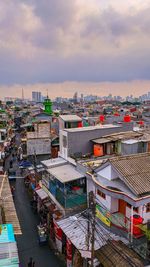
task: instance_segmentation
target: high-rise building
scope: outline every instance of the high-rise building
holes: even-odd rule
[[[33,91],[32,94],[32,101],[35,102],[41,102],[42,99],[41,92],[39,92]]]
[[[78,94],[79,93],[75,92],[73,98],[74,103],[77,103],[78,101]]]

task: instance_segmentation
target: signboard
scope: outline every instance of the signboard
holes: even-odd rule
[[[14,232],[13,227],[11,224],[1,224],[0,227],[0,243],[4,243],[15,242]]]
[[[104,209],[97,204],[96,207],[96,217],[100,219],[103,223],[110,227],[111,223],[110,218],[111,215],[110,212]]]
[[[54,228],[55,233],[56,245],[59,252],[62,252],[62,230],[57,224],[55,220],[53,218]]]
[[[66,245],[67,259],[67,267],[72,267],[72,243],[71,242],[67,237],[66,241]]]

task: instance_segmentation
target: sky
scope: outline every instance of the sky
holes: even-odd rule
[[[40,90],[46,94],[46,89],[49,89],[49,95],[53,98],[58,95],[65,96],[72,96],[74,91],[82,92],[85,94],[91,93],[101,95],[111,93],[114,95],[120,95],[133,94],[138,95],[150,90],[150,62],[149,58],[150,52],[150,0],[61,0],[0,0],[0,97],[7,96],[20,96],[22,87],[26,97],[30,96],[32,90]]]

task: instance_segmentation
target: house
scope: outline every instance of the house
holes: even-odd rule
[[[67,250],[66,256],[65,254],[66,258],[67,265],[76,266],[75,262],[76,262],[78,256],[78,262],[80,262],[80,266],[86,266],[87,261],[90,267],[91,255],[92,241],[91,234],[91,223],[87,220],[88,216],[88,212],[84,210],[84,212],[73,215],[75,216],[70,216],[57,221],[57,231],[61,232],[61,236],[59,236],[59,252],[64,253],[62,252]],[[136,261],[139,267],[143,265],[140,259],[141,258],[127,246],[128,242],[125,238],[119,236],[119,235],[111,233],[110,231],[103,226],[96,223],[95,228],[95,236],[94,249],[95,251],[94,266],[101,266],[100,263],[108,262],[111,261],[111,257],[108,259],[107,255],[113,251],[115,256],[113,259],[113,266],[119,266],[117,267],[124,266],[128,267],[131,266],[128,262]],[[117,246],[121,247],[122,245],[123,249],[119,251]],[[108,254],[103,253],[104,246]],[[70,251],[70,258],[68,258],[68,254]],[[119,265],[119,259],[121,264],[123,265]],[[90,237],[88,238],[88,233]],[[116,261],[114,260],[116,256]],[[108,266],[104,264],[105,267]],[[63,248],[66,247],[66,250]],[[117,265],[114,264],[117,262]]]
[[[95,170],[95,175],[92,175],[92,183],[91,179],[87,179],[87,185],[88,191],[95,190],[96,194],[97,207],[98,211],[104,215],[103,222],[105,221],[108,226],[114,224],[129,231],[130,231],[130,227],[131,219],[135,214],[142,218],[142,222],[145,223],[150,219],[150,153],[142,153],[133,155],[121,156],[108,159],[108,160]]]
[[[42,187],[48,191],[49,196],[54,203],[56,204],[57,208],[62,210],[63,214],[67,214],[75,212],[76,210],[80,211],[86,208],[87,199],[86,188],[86,180],[85,175],[78,171],[75,166],[74,166],[68,162],[61,158],[55,158],[57,159],[53,159],[41,162],[46,169],[42,176]]]
[[[46,159],[50,157],[51,151],[51,139],[50,126],[50,122],[46,121],[38,121],[33,123],[31,128],[27,130],[27,156],[37,155],[35,156],[39,159],[44,158]]]
[[[60,131],[60,156],[64,157],[66,159],[70,157],[76,158],[80,158],[84,155],[89,155],[93,154],[93,145],[91,141],[91,140],[102,137],[102,136],[114,133],[122,132],[127,131],[132,131],[133,129],[133,124],[131,123],[124,123],[120,125],[115,125],[111,124],[105,125],[89,126],[83,127],[80,123],[78,127],[74,128],[64,128],[62,127]]]
[[[143,140],[143,133],[134,131],[125,131],[127,132],[123,132],[115,133],[103,136],[92,140],[93,146],[93,153],[95,157],[97,157],[107,155],[121,155],[134,154],[138,153],[147,152],[147,144],[146,140]]]

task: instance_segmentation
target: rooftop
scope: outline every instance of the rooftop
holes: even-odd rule
[[[59,116],[63,121],[70,122],[75,122],[79,121],[79,122],[83,120],[78,116],[76,115],[61,115]]]
[[[14,233],[17,235],[22,234],[20,224],[17,215],[13,200],[11,191],[9,183],[7,176],[1,175],[0,176],[0,195],[2,199],[5,216],[5,223],[8,224],[12,224],[14,229]]]
[[[56,158],[55,158],[47,160],[41,161],[42,164],[47,168],[51,168],[59,166],[63,164],[67,163],[67,161],[60,157]]]
[[[139,138],[144,135],[141,133],[136,132],[132,131],[129,131],[125,132],[115,133],[110,135],[106,135],[100,138],[98,138],[91,140],[95,143],[96,143],[100,144],[105,143],[113,141],[124,140],[136,138]]]
[[[118,125],[109,124],[105,124],[107,125],[101,125],[91,126],[81,127],[77,128],[65,129],[65,131],[70,132],[79,132],[90,131],[94,130],[93,131],[102,129],[117,128],[122,127]]]
[[[75,169],[75,167],[70,164],[66,164],[61,166],[60,166],[49,169],[48,172],[55,177],[62,183],[66,183],[71,181],[79,179],[84,177],[84,175],[79,172]]]
[[[141,195],[145,194],[150,193],[150,153],[142,153],[133,155],[125,156],[121,156],[112,158],[108,160],[111,164],[116,170],[123,180],[136,195]]]
[[[87,239],[88,225],[88,221],[85,215],[84,216],[81,214],[76,214],[76,215],[57,221],[57,223],[61,229],[62,229],[65,234],[70,240],[75,247],[82,253],[82,250],[88,250],[87,246]],[[109,232],[109,230],[108,230],[100,224],[96,224],[95,238],[95,242],[94,247],[95,245],[95,250],[97,250],[107,244],[107,241],[112,238],[115,240],[123,240],[126,244],[127,242],[127,240],[118,236],[114,234]],[[91,248],[91,244],[89,244],[89,249]]]
[[[144,265],[141,260],[139,256],[131,249],[126,246],[123,242],[119,241],[118,242],[114,241],[109,241],[108,244],[105,245],[96,252],[96,256],[103,265],[105,267],[110,267],[114,266],[119,267],[129,267],[131,266],[136,267],[136,266],[140,267],[144,267]]]

